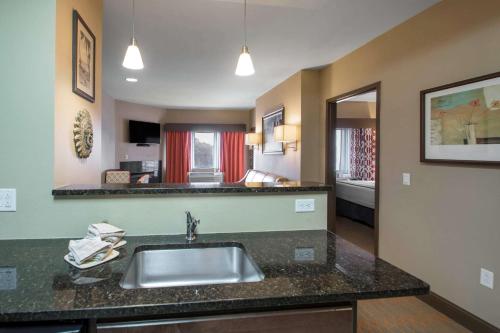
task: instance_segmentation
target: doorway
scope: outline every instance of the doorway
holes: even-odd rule
[[[380,185],[379,181],[380,167],[380,92],[381,84],[378,82],[340,95],[327,100],[326,143],[326,183],[333,185],[333,191],[328,200],[328,229],[333,232],[364,249],[378,256],[379,214],[379,199]]]

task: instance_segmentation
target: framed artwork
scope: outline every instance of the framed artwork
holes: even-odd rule
[[[72,80],[73,92],[91,102],[95,102],[95,49],[96,43],[95,36],[76,10],[73,10],[73,26],[72,49]]]
[[[262,119],[262,142],[263,148],[262,150],[263,154],[284,154],[284,144],[274,140],[274,127],[284,123],[284,106],[280,106],[278,109],[266,115]]]
[[[421,92],[421,162],[427,162],[486,164],[500,164],[500,72],[491,74],[422,91]]]

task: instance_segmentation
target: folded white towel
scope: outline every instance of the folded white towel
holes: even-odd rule
[[[97,223],[89,225],[87,233],[86,238],[91,239],[97,239],[108,242],[114,245],[121,241],[121,240],[125,235],[125,231],[122,229],[107,223]]]
[[[85,262],[92,261],[99,261],[105,258],[109,253],[112,249],[112,245],[108,242],[103,241],[99,239],[87,239],[85,238],[80,240],[70,240],[68,248],[70,252],[69,255],[70,259],[75,261],[79,265]]]

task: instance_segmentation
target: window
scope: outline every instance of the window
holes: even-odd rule
[[[350,177],[350,143],[351,129],[344,128],[342,129],[336,129],[336,174],[338,178]]]
[[[220,134],[216,132],[192,132],[191,157],[191,170],[209,171],[218,171],[220,163]]]

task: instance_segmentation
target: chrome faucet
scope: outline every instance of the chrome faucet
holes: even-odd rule
[[[187,227],[186,236],[186,240],[190,242],[195,240],[196,238],[196,230],[199,223],[200,225],[200,220],[198,220],[194,219],[189,211],[186,211],[186,215],[187,219],[186,221]]]

